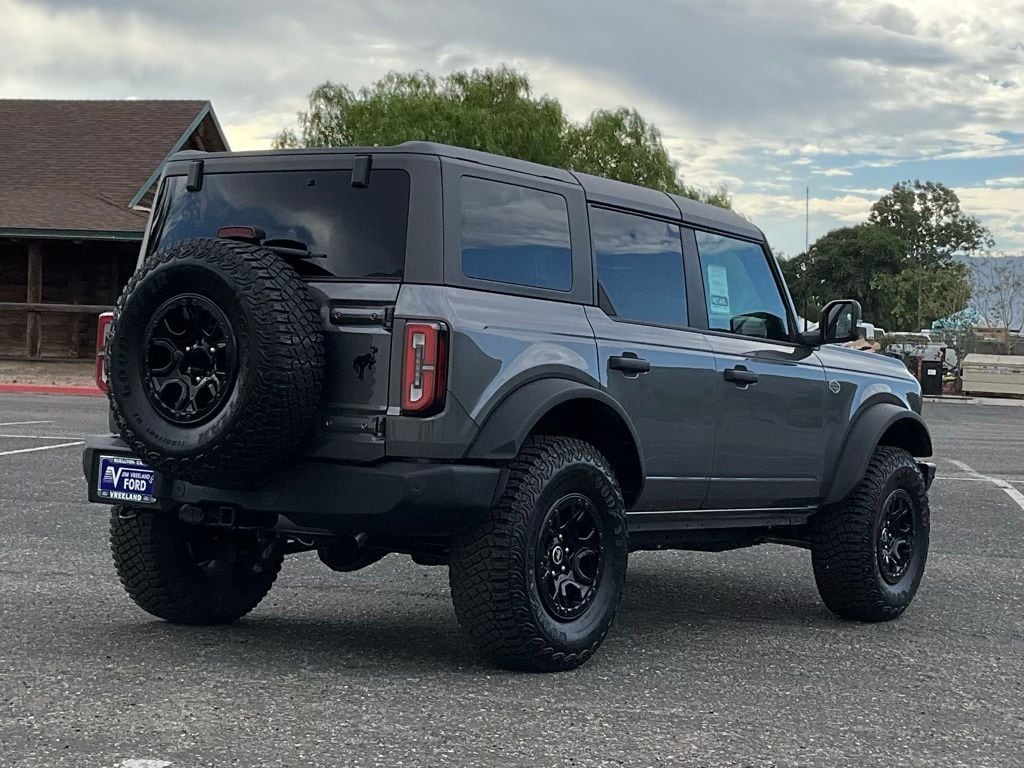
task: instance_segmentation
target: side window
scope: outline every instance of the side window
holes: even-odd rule
[[[784,303],[762,247],[758,244],[698,231],[696,236],[707,302],[709,328],[749,336],[785,341],[790,339],[789,325]]]
[[[683,275],[683,258],[679,226],[635,215],[598,208],[590,208],[592,242],[598,281],[599,303],[607,314],[634,321],[681,326],[687,325],[686,299]]]
[[[510,184],[466,176],[461,179],[461,260],[463,273],[466,277],[568,292],[572,287],[572,264],[568,212],[565,198],[558,194]]]

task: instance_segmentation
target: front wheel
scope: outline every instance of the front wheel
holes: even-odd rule
[[[275,534],[204,527],[182,523],[174,513],[114,506],[111,518],[111,547],[117,572],[128,596],[148,613],[174,623],[206,625],[225,624],[237,620],[256,607],[273,585],[283,560],[279,538]]]
[[[504,493],[484,524],[454,542],[450,563],[450,582],[457,619],[487,657],[502,667],[533,671],[569,670],[585,662],[601,645],[611,624],[622,593],[628,556],[623,499],[613,471],[596,447],[573,438],[540,436],[527,439],[512,466]]]
[[[906,450],[881,445],[875,450],[863,480],[843,502],[826,508],[819,513],[813,523],[812,562],[818,589],[827,607],[842,618],[871,622],[892,620],[902,614],[914,598],[924,572],[929,544],[930,515],[925,482],[913,458]]]

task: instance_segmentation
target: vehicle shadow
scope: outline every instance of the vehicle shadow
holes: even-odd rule
[[[788,624],[825,621],[830,622],[835,619],[819,600],[809,562],[791,562],[785,569],[775,563],[773,568],[766,570],[750,563],[732,565],[728,556],[690,553],[668,560],[661,554],[643,553],[632,557],[619,614],[619,626],[629,624],[639,630],[650,630],[666,624],[677,625],[704,619],[719,621],[751,621],[769,624]]]
[[[288,667],[312,672],[387,668],[409,674],[495,673],[459,628],[449,603],[437,599],[419,600],[413,605],[403,602],[403,590],[396,590],[394,610],[381,609],[380,600],[389,598],[385,591],[357,595],[355,600],[328,599],[315,605],[263,606],[241,621],[224,627],[191,627],[144,619],[119,621],[101,628],[101,641],[126,650],[157,666],[197,662],[207,667],[228,667],[239,673],[263,674],[266,670]],[[836,621],[818,600],[810,573],[765,573],[752,568],[732,569],[721,563],[706,563],[697,556],[680,563],[653,559],[632,565],[612,637],[622,653],[632,641],[684,643],[688,634],[713,632],[724,623],[749,622],[768,628],[814,623],[828,624]],[[313,599],[324,590],[316,589],[297,593],[298,602]],[[736,632],[721,632],[723,642],[738,641]]]

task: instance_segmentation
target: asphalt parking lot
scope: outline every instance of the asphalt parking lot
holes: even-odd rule
[[[932,546],[929,567],[916,602],[901,620],[887,625],[860,626],[835,620],[818,599],[807,552],[774,546],[724,553],[642,553],[632,556],[626,591],[614,630],[594,661],[573,673],[546,676],[503,673],[487,667],[460,633],[449,601],[446,569],[423,567],[395,554],[357,574],[333,574],[310,553],[288,559],[273,591],[258,609],[235,626],[207,629],[176,627],[148,617],[123,594],[109,559],[106,510],[86,503],[78,440],[106,427],[103,399],[4,394],[0,407],[0,766],[122,766],[129,768],[234,766],[657,765],[740,766],[1012,766],[1024,764],[1024,506],[1024,408],[928,403],[925,414],[934,433],[940,471],[932,492]]]

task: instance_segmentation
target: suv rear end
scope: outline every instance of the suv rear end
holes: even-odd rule
[[[428,553],[492,502],[501,472],[496,466],[456,466],[449,461],[462,456],[475,432],[475,424],[455,399],[446,397],[450,328],[436,303],[427,310],[419,293],[443,282],[441,188],[441,158],[434,154],[393,151],[325,151],[212,155],[186,152],[168,165],[154,207],[139,263],[175,244],[203,237],[235,240],[269,249],[300,276],[314,304],[323,341],[322,387],[310,426],[294,449],[268,441],[263,471],[236,465],[196,478],[173,464],[141,492],[90,483],[90,498],[103,502],[151,503],[170,511],[185,506],[194,520],[271,527],[280,532],[421,539],[411,547]],[[85,456],[86,473],[98,477],[111,465],[101,457],[141,453],[160,470],[161,446],[148,438],[156,419],[148,415],[142,428],[132,430],[145,449],[102,435],[91,439]],[[118,363],[101,358],[100,378]],[[424,458],[442,458],[443,464],[422,464]],[[407,312],[396,313],[402,292]]]

